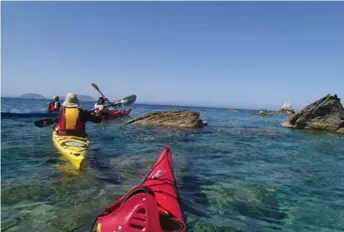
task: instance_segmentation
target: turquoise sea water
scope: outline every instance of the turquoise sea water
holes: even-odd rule
[[[278,125],[287,117],[283,116],[263,117],[249,115],[246,109],[236,113],[223,109],[143,105],[132,105],[132,117],[151,111],[183,108],[200,112],[203,119],[209,121],[209,126],[203,129],[187,130],[149,128],[121,124],[118,120],[95,125],[90,122],[87,126],[91,145],[84,173],[78,175],[58,170],[55,165],[63,162],[54,148],[51,139],[51,128],[35,128],[32,118],[8,119],[1,119],[1,209],[2,231],[12,232],[17,231],[88,231],[96,215],[126,192],[131,187],[141,182],[152,166],[165,146],[170,144],[173,152],[174,169],[177,179],[182,204],[187,220],[189,231],[253,231],[257,232],[288,231],[318,231],[335,232],[344,231],[344,137],[328,133],[299,131],[282,128]],[[46,101],[2,98],[2,111],[32,112],[45,111]],[[83,103],[84,107],[90,109],[94,103]]]

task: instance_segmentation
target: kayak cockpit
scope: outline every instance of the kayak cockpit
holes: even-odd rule
[[[133,188],[108,208],[105,209],[97,218],[91,228],[97,223],[97,232],[121,232],[125,231],[132,232],[186,232],[187,228],[182,210],[180,208],[178,192],[172,166],[172,154],[168,145],[160,155],[159,158],[151,171],[146,177],[141,184]]]
[[[185,230],[185,226],[184,223],[181,222],[171,215],[170,214],[160,213],[159,215],[159,219],[161,227],[164,232],[176,232],[183,231]]]
[[[158,203],[154,196],[154,193],[148,187],[141,187],[131,191],[120,203],[115,205],[110,209],[105,212],[105,214],[99,216],[98,219],[97,232],[134,231],[174,232],[185,231],[185,224],[176,219],[171,213],[161,211]]]

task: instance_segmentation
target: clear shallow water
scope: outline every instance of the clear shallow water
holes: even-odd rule
[[[100,125],[87,124],[91,144],[85,172],[79,175],[62,171],[53,166],[62,162],[55,150],[51,141],[51,128],[38,128],[34,127],[32,118],[6,119],[1,120],[1,209],[2,231],[88,231],[96,215],[105,207],[112,203],[134,185],[140,183],[155,162],[160,153],[167,144],[171,145],[174,162],[174,168],[180,192],[182,204],[190,231],[328,231],[335,232],[344,231],[344,137],[327,133],[296,131],[279,127],[279,123],[284,120],[285,116],[261,117],[249,115],[247,110],[236,113],[222,109],[182,107],[200,112],[203,118],[209,122],[209,127],[196,130],[186,130],[147,128],[121,124],[117,121],[107,122]],[[22,110],[29,112],[45,111],[46,101],[2,98],[2,111],[18,112]],[[132,117],[156,110],[177,109],[181,107],[164,106],[133,105]],[[93,103],[84,103],[84,108],[91,108]]]

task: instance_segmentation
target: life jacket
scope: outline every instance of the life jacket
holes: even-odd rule
[[[64,107],[60,114],[59,122],[58,125],[58,129],[57,133],[61,135],[77,135],[81,136],[85,134],[85,122],[81,121],[80,116],[80,109],[76,107]]]
[[[52,112],[55,111],[55,102],[50,102],[48,105],[48,112]]]
[[[102,110],[100,110],[100,107],[105,105],[98,103],[97,103],[95,105],[95,109],[94,109],[96,116],[100,116],[108,114],[108,112],[104,106]]]

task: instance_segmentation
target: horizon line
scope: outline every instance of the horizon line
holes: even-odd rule
[[[166,103],[147,102],[143,102],[137,101],[139,102],[135,102],[134,105],[136,104],[141,105],[151,105],[164,106],[183,107],[190,107],[207,108],[224,109],[247,110],[259,110],[262,108],[260,107],[255,108],[239,107],[232,107],[216,106],[198,105],[187,105],[183,104],[179,105],[180,104]],[[21,99],[40,100],[51,100],[48,98],[37,99],[35,98],[27,98],[19,96],[5,96],[1,95],[2,98],[17,98]],[[92,101],[86,100],[88,101],[79,100],[82,102],[94,102]],[[269,109],[269,107],[265,107],[265,109]],[[270,109],[271,111],[277,109]],[[92,97],[88,95],[84,95],[90,97]],[[42,95],[41,95],[41,96],[45,97]]]

